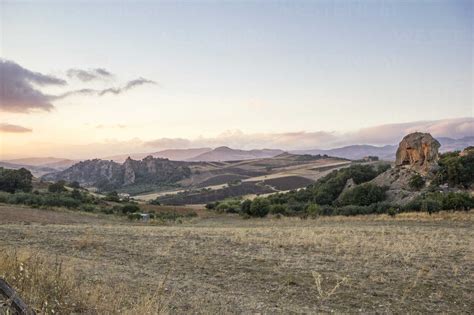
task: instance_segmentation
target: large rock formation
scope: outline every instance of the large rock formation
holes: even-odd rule
[[[387,196],[387,201],[402,205],[407,203],[421,194],[424,191],[410,188],[410,180],[416,175],[421,175],[428,184],[432,176],[432,172],[438,167],[438,150],[441,144],[428,133],[415,132],[407,135],[402,140],[399,145],[396,155],[395,167],[386,171],[375,178],[372,182],[377,185],[388,187]]]
[[[424,175],[428,174],[431,171],[437,166],[438,156],[438,150],[441,144],[428,133],[415,132],[405,136],[401,142],[396,153],[396,161],[395,163],[397,167],[405,167]]]
[[[77,181],[82,185],[88,187],[95,187],[104,191],[117,189],[134,185],[153,185],[157,186],[174,184],[181,180],[187,178],[191,175],[191,171],[186,162],[172,161],[167,159],[155,158],[149,156],[140,161],[129,158],[122,164],[111,161],[101,160],[97,159],[80,162],[63,171],[55,173],[48,174],[42,177],[45,180],[53,181],[64,180],[70,182]]]

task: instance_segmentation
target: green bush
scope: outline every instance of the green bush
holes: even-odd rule
[[[128,204],[121,207],[121,212],[125,214],[138,212],[140,210],[139,206],[138,206],[134,204]]]
[[[317,216],[321,215],[321,206],[318,205],[318,204],[310,203],[312,204],[308,204],[305,210],[306,210],[305,212],[309,215],[314,217]]]
[[[270,213],[274,214],[278,214],[283,215],[287,213],[287,207],[283,205],[279,204],[274,204],[270,206]]]
[[[257,197],[252,202],[250,207],[250,211],[249,215],[259,217],[264,217],[269,213],[270,209],[270,203],[268,199]]]
[[[0,191],[5,191],[11,193],[18,191],[29,192],[32,190],[32,179],[33,177],[30,171],[26,170],[25,168],[21,168],[17,170],[7,169],[0,167]]]
[[[250,214],[250,212],[252,201],[248,199],[246,199],[241,203],[240,208],[241,213]]]
[[[104,198],[104,200],[114,202],[120,202],[120,198],[117,192],[115,191],[110,191],[112,192],[108,192]]]
[[[351,205],[366,206],[383,201],[386,197],[386,191],[389,189],[386,187],[380,187],[374,184],[368,183],[360,185],[346,191],[340,196],[339,200],[339,204],[343,206],[347,205]]]
[[[65,182],[63,181],[58,181],[58,182],[50,184],[48,187],[48,191],[52,193],[58,193],[66,191],[65,184]]]
[[[439,185],[446,183],[451,187],[455,187],[457,186],[467,188],[474,184],[474,154],[472,151],[461,157],[458,152],[449,152],[440,155],[439,164],[434,183]]]
[[[414,190],[419,190],[425,186],[425,181],[421,175],[417,174],[416,174],[412,176],[409,182],[409,186]]]

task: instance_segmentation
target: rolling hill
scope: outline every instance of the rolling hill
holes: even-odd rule
[[[234,161],[256,159],[263,158],[267,158],[276,156],[284,152],[284,151],[276,149],[276,150],[269,149],[253,150],[244,150],[232,149],[226,146],[222,146],[188,159],[188,161]]]

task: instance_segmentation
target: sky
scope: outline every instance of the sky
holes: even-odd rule
[[[397,125],[420,131],[433,130],[441,136],[460,137],[474,135],[473,106],[473,5],[470,1],[119,1],[0,1],[0,86],[0,159],[43,155],[90,157],[181,147],[228,144],[239,148],[278,147],[284,149],[325,148],[350,142],[377,144],[396,141],[394,133],[381,138],[380,133]]]

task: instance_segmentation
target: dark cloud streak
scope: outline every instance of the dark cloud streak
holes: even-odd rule
[[[6,123],[0,123],[0,132],[7,133],[27,133],[32,132],[32,129],[24,127],[17,125],[10,124]]]
[[[109,79],[113,77],[112,73],[103,68],[99,68],[88,70],[76,69],[72,68],[74,69],[69,69],[67,72],[67,76],[70,78],[76,78],[80,80],[80,81],[87,82],[94,80],[99,80]]]
[[[60,86],[66,85],[66,81],[55,77],[28,70],[13,62],[8,60],[0,59],[0,110],[11,112],[22,112],[26,113],[35,110],[51,111],[54,108],[50,96],[37,89],[34,85],[43,86],[53,85]]]
[[[135,80],[129,81],[125,86],[118,88],[109,88],[101,90],[87,89],[83,89],[71,91],[52,97],[52,99],[56,100],[65,98],[70,96],[77,95],[92,95],[103,96],[108,94],[112,94],[117,95],[129,90],[137,86],[145,84],[156,84],[156,82],[144,78],[140,78]]]

